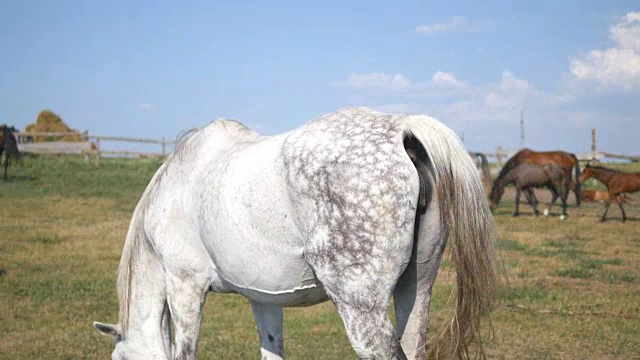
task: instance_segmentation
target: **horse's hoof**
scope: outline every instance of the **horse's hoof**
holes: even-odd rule
[[[548,216],[549,214],[549,209],[547,208],[545,208],[543,214],[544,216]]]
[[[560,216],[560,220],[566,220],[568,216],[562,215]]]
[[[517,217],[521,214],[517,213],[513,213],[512,217],[513,215],[513,217]]]

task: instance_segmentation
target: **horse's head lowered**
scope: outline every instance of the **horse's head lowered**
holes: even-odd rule
[[[106,324],[98,322],[94,322],[93,325],[101,334],[114,336],[115,346],[111,356],[112,360],[143,359],[167,359],[167,354],[163,353],[155,354],[153,350],[148,348],[148,343],[153,339],[144,339],[139,337],[133,336],[127,338],[125,342],[119,325]]]
[[[493,185],[489,196],[490,205],[489,205],[491,212],[494,212],[497,207],[499,206],[500,200],[503,195],[505,191],[505,187],[500,185],[497,180],[496,180]]]
[[[583,169],[581,174],[578,179],[579,182],[582,183],[586,180],[590,178],[593,174],[592,168],[590,164],[587,164]]]

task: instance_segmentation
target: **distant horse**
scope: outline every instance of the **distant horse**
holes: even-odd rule
[[[490,207],[492,211],[497,208],[507,185],[514,183],[516,190],[516,200],[514,216],[519,216],[519,205],[521,192],[524,191],[527,198],[528,202],[532,207],[536,216],[540,214],[537,207],[538,203],[533,188],[538,187],[546,187],[550,189],[552,193],[552,199],[550,205],[544,210],[546,216],[558,198],[561,199],[563,208],[561,218],[564,219],[568,216],[566,200],[568,193],[565,186],[567,173],[560,167],[554,164],[538,165],[527,164],[525,163],[517,166],[505,174],[501,173],[495,181],[490,194]]]
[[[283,359],[283,306],[308,306],[331,299],[344,323],[346,333],[356,354],[363,359],[424,359],[429,305],[433,286],[446,243],[452,247],[452,261],[457,273],[456,310],[442,332],[436,332],[428,351],[455,357],[467,356],[471,341],[480,341],[480,320],[491,308],[498,283],[493,267],[494,225],[475,166],[453,131],[428,116],[384,115],[363,107],[327,114],[285,134],[263,137],[234,121],[218,120],[179,141],[175,150],[155,174],[134,211],[121,258],[117,284],[120,308],[118,325],[93,323],[100,332],[116,336],[113,359],[195,359],[203,304],[208,291],[241,294],[250,300],[259,334],[262,359]],[[397,318],[397,334],[387,314],[392,294]],[[171,342],[171,320],[175,327],[175,341]]]
[[[468,152],[474,161],[476,167],[481,174],[483,183],[488,184],[489,188],[492,181],[492,177],[490,171],[489,164],[486,155],[482,153],[476,152]]]
[[[0,141],[0,159],[3,159],[4,171],[4,175],[3,177],[5,181],[8,179],[7,172],[11,157],[18,160],[20,155],[18,149],[17,144],[17,140],[14,133],[18,131],[15,127],[6,125],[0,125],[1,134]]]
[[[630,193],[640,191],[640,173],[626,173],[600,166],[595,166],[587,165],[580,177],[579,181],[582,182],[591,177],[593,177],[608,187],[608,198],[606,202],[605,209],[600,222],[606,221],[606,216],[612,202],[616,199],[623,193]],[[622,222],[626,221],[626,215],[622,201],[616,201],[622,213]]]
[[[564,169],[567,175],[564,187],[567,194],[571,188],[572,171],[575,167],[575,175],[576,181],[574,190],[576,199],[576,204],[579,208],[581,204],[581,185],[578,179],[580,175],[580,166],[577,157],[571,153],[563,151],[545,151],[539,152],[524,148],[517,153],[507,161],[501,171],[499,176],[507,173],[520,164],[525,163],[541,165],[548,164],[554,164]]]

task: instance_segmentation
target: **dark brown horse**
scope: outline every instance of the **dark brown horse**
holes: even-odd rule
[[[10,158],[18,159],[20,155],[18,150],[16,138],[14,134],[17,130],[14,126],[0,125],[0,159],[4,159],[4,180],[7,180],[7,171],[10,160]]]
[[[601,222],[606,221],[606,216],[612,202],[624,193],[630,193],[640,191],[640,173],[626,173],[600,166],[593,166],[587,165],[579,179],[580,183],[591,177],[595,178],[607,186],[609,196],[606,203],[604,212],[601,219]],[[622,213],[622,222],[626,221],[626,215],[622,201],[616,201]]]
[[[525,163],[517,166],[505,174],[501,173],[495,181],[490,194],[490,208],[492,211],[497,208],[507,185],[514,183],[516,190],[516,200],[514,216],[519,216],[519,205],[521,192],[524,191],[528,201],[534,210],[536,217],[540,214],[537,207],[538,203],[533,188],[538,187],[547,187],[552,193],[552,200],[549,206],[545,211],[546,216],[559,196],[563,207],[561,219],[565,219],[568,215],[566,209],[567,208],[566,201],[568,192],[565,186],[566,182],[566,174],[565,170],[555,164],[535,165]]]
[[[576,198],[576,204],[579,208],[581,204],[581,185],[578,179],[580,176],[580,168],[578,160],[575,154],[563,151],[546,151],[538,152],[526,148],[519,151],[506,162],[498,177],[503,176],[513,169],[517,166],[524,163],[539,165],[550,164],[554,164],[562,168],[566,173],[565,192],[568,193],[571,188],[572,170],[575,167],[575,172],[576,182],[574,190]]]

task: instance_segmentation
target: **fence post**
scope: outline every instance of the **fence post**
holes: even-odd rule
[[[101,159],[100,150],[100,138],[96,138],[96,165],[99,166],[100,164],[100,157]]]
[[[503,151],[502,146],[498,146],[496,150],[496,160],[497,164],[501,166],[502,165]]]

